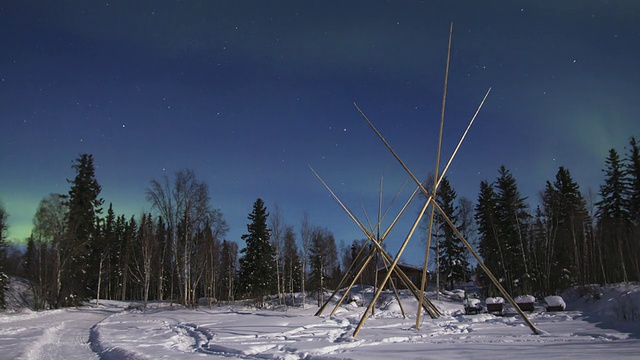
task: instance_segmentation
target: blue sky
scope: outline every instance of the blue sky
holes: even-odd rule
[[[221,209],[230,227],[228,239],[240,242],[254,201],[260,196],[269,208],[278,204],[286,222],[298,228],[303,210],[308,212],[312,223],[329,228],[340,242],[363,237],[308,168],[310,164],[364,222],[363,207],[373,219],[377,211],[380,177],[384,177],[385,206],[408,177],[353,107],[355,100],[420,179],[434,169],[449,25],[455,22],[442,156],[448,157],[489,86],[493,90],[447,175],[458,194],[476,201],[480,180],[494,180],[502,163],[512,172],[531,207],[537,205],[537,194],[562,166],[567,167],[583,191],[599,189],[608,148],[623,151],[631,135],[640,136],[640,70],[640,3],[625,1],[513,1],[297,2],[227,1],[205,2],[173,1],[61,1],[19,1],[0,5],[0,164],[0,198],[9,214],[9,239],[21,240],[28,236],[38,202],[49,193],[68,193],[72,161],[82,153],[93,153],[104,200],[126,216],[152,210],[144,194],[150,181],[189,167],[209,185],[213,206]],[[419,206],[415,204],[389,238],[390,250],[404,238]],[[420,263],[424,246],[415,238],[406,262]],[[399,196],[386,224],[414,189],[408,186]]]

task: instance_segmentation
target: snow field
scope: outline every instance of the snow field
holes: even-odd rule
[[[284,359],[424,359],[448,357],[453,358],[511,358],[516,354],[521,358],[537,359],[546,357],[591,359],[608,357],[635,358],[640,347],[640,325],[630,320],[640,300],[640,286],[630,287],[619,286],[603,290],[600,299],[563,293],[568,311],[546,312],[541,302],[529,318],[545,335],[534,335],[508,304],[504,316],[489,314],[465,315],[463,302],[458,295],[441,295],[441,300],[433,302],[445,314],[436,320],[424,314],[419,329],[414,328],[418,302],[406,293],[399,295],[408,318],[402,316],[397,299],[391,294],[386,293],[356,339],[352,336],[365,308],[348,304],[341,306],[333,317],[328,315],[334,307],[330,304],[321,317],[312,316],[318,308],[309,302],[305,308],[289,308],[285,311],[258,310],[244,307],[219,306],[191,309],[155,303],[145,311],[131,309],[128,303],[102,301],[100,306],[38,312],[8,313],[0,314],[0,359],[182,359],[203,358]],[[620,318],[621,304],[627,304]],[[364,302],[371,300],[365,291]]]

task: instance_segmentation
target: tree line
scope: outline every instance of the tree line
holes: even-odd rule
[[[134,216],[116,215],[111,203],[103,215],[104,200],[100,196],[101,188],[96,178],[92,154],[82,154],[74,162],[75,177],[67,194],[52,194],[42,199],[34,217],[34,227],[23,254],[7,256],[7,211],[0,205],[0,292],[4,293],[8,285],[7,273],[22,275],[30,281],[38,309],[78,305],[90,299],[139,300],[145,304],[152,300],[168,300],[191,306],[203,300],[207,302],[257,298],[257,306],[263,306],[266,295],[277,294],[276,303],[294,305],[305,301],[294,298],[296,293],[313,294],[321,305],[325,290],[336,286],[362,247],[369,246],[365,240],[337,244],[330,229],[312,225],[306,212],[302,216],[298,232],[285,222],[276,204],[271,215],[261,199],[256,200],[248,217],[247,233],[241,237],[246,246],[240,250],[236,241],[225,240],[228,228],[220,210],[212,207],[207,184],[198,180],[192,170],[180,170],[171,178],[153,179],[145,192],[154,212]],[[592,190],[583,194],[567,168],[560,167],[553,181],[548,181],[538,196],[539,204],[532,210],[519,192],[516,180],[506,167],[500,166],[495,182],[481,181],[476,205],[465,197],[460,198],[445,177],[436,191],[436,200],[465,238],[471,239],[487,266],[510,294],[554,294],[571,285],[640,281],[640,152],[637,140],[632,136],[623,156],[611,148],[605,161],[604,181],[596,195]],[[497,293],[484,273],[473,267],[469,252],[437,211],[432,228],[432,250],[437,275],[449,288],[474,278],[491,294]],[[379,263],[373,261],[363,272],[361,284],[374,284]],[[0,296],[0,307],[5,307],[4,296]]]
[[[293,227],[284,223],[278,207],[267,225],[268,214],[261,199],[256,200],[253,211],[248,217],[247,234],[241,236],[247,246],[239,251],[237,242],[224,239],[229,229],[220,210],[212,207],[207,184],[198,180],[192,170],[179,170],[172,179],[151,180],[145,194],[154,212],[134,216],[116,215],[111,203],[103,215],[104,200],[100,196],[101,188],[96,178],[93,155],[83,154],[74,161],[75,178],[71,180],[69,194],[50,194],[40,201],[33,221],[34,226],[25,251],[15,262],[19,263],[12,272],[29,280],[38,309],[76,306],[90,299],[125,300],[140,300],[146,305],[151,300],[170,300],[189,306],[198,305],[198,300],[208,302],[260,297],[277,293],[280,303],[288,302],[285,294],[310,291],[333,286],[330,280],[338,276],[337,251],[333,234],[325,228],[311,225],[308,214],[304,214],[301,224],[301,250]],[[0,245],[0,284],[3,294],[8,282],[4,269],[7,247],[5,234],[7,213],[0,205],[0,222],[2,233]],[[291,295],[288,303],[296,303]]]
[[[501,165],[495,182],[481,181],[476,207],[472,211],[469,201],[463,198],[456,202],[456,193],[445,178],[437,190],[437,201],[462,233],[477,236],[475,243],[484,263],[510,294],[557,294],[568,286],[636,281],[640,281],[640,152],[637,140],[632,136],[622,158],[614,148],[610,150],[605,161],[604,180],[597,194],[590,190],[583,194],[567,168],[560,167],[553,181],[547,181],[544,190],[538,194],[539,205],[531,210],[525,197],[520,194],[516,180],[509,170]],[[482,270],[469,267],[469,254],[441,216],[436,216],[432,234],[437,240],[434,252],[440,275],[450,286],[467,280],[475,274],[478,283],[486,287],[490,296],[498,293]],[[468,217],[473,212],[473,221]]]

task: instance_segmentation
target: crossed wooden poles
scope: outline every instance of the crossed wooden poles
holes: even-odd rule
[[[365,259],[347,289],[330,314],[332,317],[345,299],[357,281],[362,275],[366,267],[374,258],[377,253],[381,255],[386,267],[392,263],[393,259],[382,246],[382,243],[400,218],[418,192],[418,187],[413,193],[409,200],[404,205],[387,230],[378,238],[374,237],[373,232],[367,229],[362,222],[357,219],[353,214],[336,195],[311,166],[310,169],[323,184],[342,208],[363,232],[374,246],[365,256],[366,245],[362,247],[330,297],[316,313],[316,317],[322,314],[330,301],[342,287],[353,270],[356,264],[362,259]],[[388,274],[395,273],[402,282],[412,293],[418,299],[420,300],[419,289],[400,268],[394,266],[386,271]],[[420,304],[424,309],[433,318],[438,317],[442,313],[428,300]],[[400,304],[401,303],[393,282],[394,293]],[[380,286],[381,289],[385,286],[387,279]],[[380,226],[380,219],[377,226]],[[404,316],[404,309],[402,311]]]
[[[489,88],[439,177],[438,175],[443,129],[448,77],[453,24],[451,24],[448,49],[441,117],[436,166],[433,191],[427,190],[422,183],[410,170],[359,107],[354,103],[355,107],[364,119],[416,184],[418,186],[387,230],[380,236],[374,238],[373,229],[369,231],[338,198],[335,194],[316,172],[310,167],[313,172],[352,220],[357,224],[374,246],[365,257],[365,261],[338,303],[331,313],[332,316],[344,300],[357,280],[362,274],[366,266],[374,257],[376,253],[381,254],[388,269],[384,279],[376,290],[372,300],[369,304],[353,334],[354,338],[358,335],[365,322],[373,310],[375,304],[390,278],[392,274],[396,274],[417,299],[419,303],[415,329],[419,328],[420,317],[423,308],[433,319],[442,314],[424,295],[425,282],[434,212],[437,210],[459,239],[475,258],[479,265],[499,291],[515,309],[534,334],[541,333],[528,318],[485,265],[479,256],[435,200],[436,191],[475,119],[489,94],[491,89]],[[432,204],[422,281],[420,290],[415,286],[397,265],[412,236],[430,204]],[[383,241],[402,215],[418,191],[422,192],[427,198],[403,243],[393,259],[382,246]],[[345,274],[333,294],[318,311],[316,315],[321,315],[329,302],[341,287],[357,262],[353,261],[350,268]],[[355,258],[361,258],[365,248],[364,246]],[[394,292],[399,301],[397,293],[394,286]],[[378,227],[381,223],[379,218]]]

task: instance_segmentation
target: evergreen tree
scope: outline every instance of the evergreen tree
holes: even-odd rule
[[[530,256],[530,264],[529,271],[534,289],[549,289],[549,277],[545,275],[549,270],[546,262],[548,257],[547,248],[548,246],[549,234],[547,230],[547,221],[543,211],[540,206],[536,206],[530,230],[530,240],[528,252]]]
[[[631,220],[636,227],[636,230],[640,225],[640,146],[635,137],[631,137],[629,144],[629,151],[626,160],[626,166],[625,166],[628,182],[628,190],[629,194],[628,199],[629,214],[631,214]]]
[[[116,217],[113,208],[112,203],[110,203],[104,223],[102,234],[103,248],[103,255],[100,259],[104,262],[101,267],[100,278],[98,282],[102,289],[100,297],[107,299],[113,299],[112,289],[113,281],[113,269],[117,263],[114,256],[117,252],[116,223]]]
[[[437,255],[439,272],[445,277],[451,289],[453,288],[455,283],[466,281],[468,269],[468,263],[465,250],[465,247],[444,218],[440,212],[436,212],[434,218],[435,227],[433,236],[437,239]],[[460,223],[458,208],[454,205],[457,195],[455,191],[451,186],[446,177],[442,179],[436,195],[436,199],[441,207],[459,231],[465,230]]]
[[[546,237],[547,241],[544,245],[545,254],[544,269],[544,292],[549,293],[556,293],[576,283],[584,283],[584,276],[585,270],[583,266],[587,260],[585,255],[588,249],[585,227],[588,221],[588,213],[586,209],[586,203],[580,192],[578,184],[574,182],[568,170],[561,166],[556,175],[556,179],[553,184],[548,181],[543,196],[543,204],[548,233]]]
[[[240,259],[239,282],[239,292],[245,296],[257,298],[259,306],[263,305],[264,296],[275,292],[276,288],[275,267],[275,250],[271,244],[267,223],[268,214],[262,200],[258,198],[253,205],[253,210],[247,218],[252,222],[246,226],[249,232],[241,237],[246,243],[246,247],[240,251],[243,255]]]
[[[135,257],[134,246],[138,233],[138,226],[133,214],[128,222],[124,220],[124,215],[122,215],[122,221],[124,224],[122,235],[120,239],[120,254],[121,254],[119,267],[120,281],[120,300],[124,301],[131,298],[132,288],[132,284],[130,276],[133,264],[133,258]]]
[[[64,305],[78,305],[92,296],[95,283],[97,278],[97,264],[94,260],[96,242],[97,238],[96,229],[97,218],[101,211],[102,200],[99,196],[101,188],[96,179],[93,158],[91,154],[81,154],[73,166],[76,171],[76,177],[70,182],[72,185],[67,199],[68,211],[66,220],[67,224],[67,232],[60,249],[65,262],[62,271],[62,292]]]
[[[635,137],[631,137],[629,144],[629,151],[626,160],[625,168],[628,181],[628,211],[631,216],[630,219],[632,228],[630,238],[631,243],[630,245],[631,257],[635,271],[636,280],[640,280],[640,146]]]
[[[8,215],[5,210],[2,204],[0,202],[0,309],[6,309],[5,293],[8,289],[9,281],[8,277],[5,272],[6,261],[7,253],[6,232],[8,227],[7,222]]]
[[[530,289],[528,269],[528,261],[525,251],[526,235],[528,231],[527,227],[530,216],[527,210],[528,206],[525,202],[526,198],[523,198],[520,194],[515,179],[503,164],[499,170],[499,176],[496,182],[497,195],[496,208],[498,220],[498,232],[499,236],[498,240],[502,249],[505,258],[506,278],[506,285],[507,289],[511,294],[528,293]]]
[[[528,228],[530,216],[527,211],[525,200],[519,193],[515,179],[503,164],[499,170],[499,176],[494,185],[485,181],[481,183],[475,218],[477,222],[480,239],[480,253],[483,257],[485,264],[498,279],[509,293],[525,293],[531,291],[531,279],[528,269],[528,261],[525,249],[530,248],[527,236],[530,232]],[[489,291],[492,295],[495,290],[491,286]],[[483,283],[487,280],[482,278]]]
[[[115,246],[112,255],[111,263],[113,264],[110,277],[112,283],[108,286],[112,289],[110,298],[113,300],[121,300],[123,296],[122,294],[123,282],[123,255],[127,250],[126,246],[124,246],[125,237],[126,220],[125,216],[122,214],[118,216],[117,215],[114,227],[114,236]]]
[[[629,208],[626,196],[627,192],[625,184],[624,173],[620,158],[616,150],[611,149],[606,160],[605,179],[605,183],[600,186],[600,201],[596,203],[598,207],[597,215],[597,229],[603,255],[603,266],[605,270],[605,282],[613,282],[628,281],[628,269],[630,250],[628,246],[628,230],[630,226],[630,219]]]
[[[485,265],[500,281],[503,285],[506,278],[506,273],[505,258],[502,247],[499,241],[499,236],[497,216],[497,195],[493,186],[486,181],[482,181],[480,185],[480,190],[476,207],[475,219],[478,227],[479,239],[479,252],[483,259]],[[494,295],[497,291],[493,286],[484,273],[478,273],[481,284],[489,285],[489,295]]]

